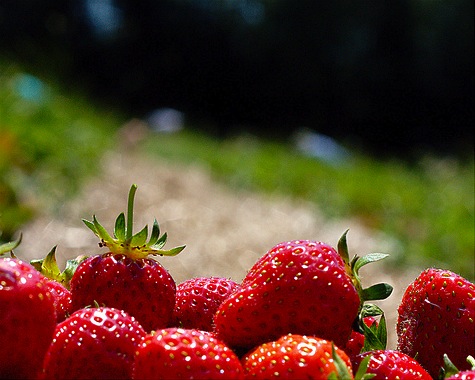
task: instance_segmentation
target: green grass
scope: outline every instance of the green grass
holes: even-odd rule
[[[33,81],[32,86],[28,87],[32,92],[35,88],[35,78],[17,66],[0,62],[0,227],[3,240],[10,239],[15,231],[36,214],[47,209],[51,210],[59,207],[79,189],[85,178],[96,173],[103,152],[115,144],[113,132],[120,123],[120,118],[113,113],[96,107],[85,97],[75,94],[64,95],[64,91],[50,83],[43,82],[40,98],[29,98],[19,91],[20,85],[26,81]]]
[[[171,135],[158,135],[146,143],[147,151],[172,162],[199,163],[209,168],[216,178],[234,187],[281,194],[310,200],[316,203],[329,218],[355,216],[365,225],[385,232],[396,242],[395,251],[391,252],[392,264],[439,266],[453,270],[473,279],[474,254],[474,162],[462,164],[455,160],[426,157],[413,166],[396,160],[380,161],[356,154],[346,165],[335,166],[304,156],[287,144],[265,141],[249,136],[243,136],[223,141],[188,131]]]
[[[223,140],[186,130],[176,134],[156,134],[144,144],[145,151],[158,158],[172,162],[200,164],[210,169],[215,178],[233,187],[306,199],[315,202],[328,218],[356,217],[367,226],[385,232],[395,244],[389,263],[396,265],[432,265],[451,269],[473,280],[474,260],[474,162],[462,163],[456,160],[427,157],[412,165],[395,160],[379,161],[356,153],[348,164],[335,166],[301,155],[289,144],[267,141],[246,135]],[[115,132],[125,119],[115,110],[105,110],[76,92],[66,91],[48,82],[42,101],[26,100],[19,95],[17,87],[22,68],[0,62],[0,227],[5,241],[36,213],[58,207],[74,195],[88,177],[96,174],[103,153],[115,146]]]

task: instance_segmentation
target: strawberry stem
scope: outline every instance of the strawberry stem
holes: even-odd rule
[[[132,185],[129,192],[128,199],[127,217],[126,234],[126,240],[128,243],[132,239],[133,233],[133,219],[134,203],[134,199],[137,188],[137,184],[132,184]]]
[[[103,247],[106,246],[113,254],[124,254],[133,259],[139,259],[147,257],[148,255],[173,256],[181,252],[185,247],[184,245],[167,250],[162,249],[166,242],[167,238],[167,234],[160,235],[160,229],[158,223],[155,218],[150,238],[147,243],[148,229],[147,225],[140,231],[134,235],[133,230],[134,197],[137,189],[137,185],[133,184],[130,189],[128,197],[127,212],[127,221],[123,212],[117,217],[114,228],[113,238],[93,215],[93,221],[83,220],[85,224],[100,240],[99,246]]]

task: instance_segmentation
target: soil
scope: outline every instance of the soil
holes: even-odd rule
[[[162,232],[168,232],[168,242],[165,248],[186,244],[185,250],[175,257],[165,257],[158,259],[169,271],[177,283],[193,277],[204,276],[221,276],[240,281],[255,261],[274,245],[282,241],[298,239],[310,239],[323,241],[334,246],[344,231],[349,228],[348,239],[350,255],[374,252],[391,252],[391,240],[379,232],[367,229],[354,219],[327,220],[315,205],[307,202],[294,200],[279,196],[265,195],[231,189],[215,181],[205,168],[192,165],[182,166],[160,161],[137,151],[130,151],[125,153],[109,152],[105,157],[98,171],[99,175],[88,182],[79,195],[66,204],[61,205],[59,213],[42,215],[23,229],[23,242],[16,252],[19,257],[28,259],[42,257],[56,244],[60,266],[67,259],[83,254],[89,255],[104,252],[98,245],[98,240],[82,222],[83,218],[91,220],[93,214],[111,233],[115,219],[120,212],[125,212],[128,192],[132,183],[139,185],[135,199],[135,232],[139,231],[145,224],[152,225],[154,217],[159,221]],[[407,285],[415,278],[422,268],[401,272],[379,262],[361,269],[363,285],[368,286],[378,282],[387,282],[394,286],[394,292],[387,300],[379,302],[387,316],[389,335],[388,348],[395,348],[396,342],[394,332],[397,306]]]

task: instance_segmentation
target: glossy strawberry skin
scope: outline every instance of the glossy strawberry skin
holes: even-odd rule
[[[207,331],[213,331],[213,317],[221,303],[229,296],[240,288],[239,284],[230,279],[218,277],[200,277],[187,280],[177,285],[176,296],[176,300],[174,312],[174,322],[175,326],[186,328],[192,328]]]
[[[214,334],[193,329],[169,328],[156,331],[156,333],[147,335],[142,341],[137,351],[135,358],[133,379],[137,380],[146,379],[243,379],[243,370],[239,359],[232,350],[216,338]]]
[[[132,369],[135,351],[139,343],[146,333],[138,322],[122,310],[104,307],[83,309],[76,311],[68,318],[57,326],[53,340],[45,357],[43,379],[131,379]]]
[[[475,370],[468,370],[466,371],[462,371],[447,378],[445,379],[448,380],[475,380]]]
[[[52,296],[43,281],[43,276],[29,264],[17,259],[9,258],[0,258],[0,378],[25,379],[36,378],[41,369],[43,358],[52,339],[56,323],[56,316]]]
[[[53,297],[56,313],[56,322],[59,323],[68,317],[72,312],[72,304],[71,293],[67,288],[57,281],[46,278],[43,279],[50,292]]]
[[[462,277],[450,271],[432,268],[427,268],[407,288],[398,309],[397,333],[399,350],[413,357],[417,354],[417,359],[428,371],[433,377],[437,377],[443,364],[443,353],[447,354],[458,369],[469,369],[466,359],[468,355],[475,356],[475,285]]]
[[[288,334],[275,341],[264,343],[246,354],[242,359],[242,363],[244,370],[246,379],[312,379],[316,380],[321,379],[327,379],[330,374],[336,371],[332,356],[332,343],[321,338],[304,336],[293,334]],[[352,373],[350,361],[345,352],[335,347],[337,353],[346,364],[349,373]]]
[[[89,306],[95,303],[124,310],[138,320],[147,332],[160,328],[167,327],[171,324],[175,300],[176,285],[171,275],[160,263],[152,259],[145,258],[139,259],[133,259],[121,254],[106,254],[89,257],[79,265],[70,282],[70,289],[72,296],[72,306],[74,310]]]
[[[426,370],[413,358],[401,352],[393,350],[378,350],[374,351],[366,352],[357,356],[357,359],[353,365],[354,372],[356,372],[358,366],[363,358],[369,355],[371,356],[366,373],[375,374],[375,378],[379,380],[391,380],[395,379],[404,380],[432,380],[432,378]]]
[[[234,348],[251,348],[264,342],[274,340],[288,333],[317,336],[334,341],[336,345],[344,346],[351,333],[352,324],[357,316],[360,300],[357,292],[345,270],[343,260],[332,247],[323,243],[305,240],[285,242],[277,245],[261,258],[251,269],[242,282],[242,289],[236,292],[222,303],[215,316],[215,330],[219,338]]]
[[[349,357],[351,362],[353,363],[357,355],[359,355],[364,346],[365,341],[365,337],[363,333],[356,331],[352,331],[349,339],[346,343],[342,348]],[[363,320],[366,325],[370,328],[373,324],[377,325],[378,323],[374,317],[365,317]]]

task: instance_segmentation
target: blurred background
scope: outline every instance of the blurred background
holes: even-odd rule
[[[308,201],[317,206],[328,220],[351,218],[370,230],[383,233],[391,243],[394,265],[444,266],[474,279],[473,50],[473,1],[403,0],[386,1],[244,0],[69,0],[0,0],[0,230],[4,241],[14,238],[23,227],[42,214],[61,215],[62,205],[75,197],[88,179],[100,174],[100,162],[107,151],[138,150],[156,161],[198,165],[209,171],[214,178],[232,188]]]

